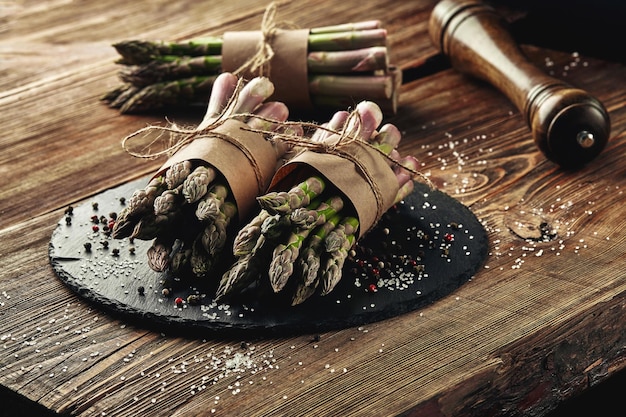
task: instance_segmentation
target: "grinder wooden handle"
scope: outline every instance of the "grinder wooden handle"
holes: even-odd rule
[[[506,28],[503,18],[491,7],[478,0],[442,0],[434,7],[429,24],[429,30],[432,41],[448,58],[455,69],[488,82],[505,94],[524,116],[531,129],[536,144],[547,158],[566,168],[575,168],[583,165],[598,155],[607,144],[610,133],[610,122],[607,112],[602,103],[588,93],[549,76],[529,61]]]

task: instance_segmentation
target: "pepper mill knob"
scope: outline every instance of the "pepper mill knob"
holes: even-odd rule
[[[607,112],[601,102],[588,93],[547,75],[528,60],[505,26],[503,19],[493,8],[477,0],[442,0],[433,9],[429,24],[429,33],[434,44],[448,58],[455,69],[488,82],[502,92],[524,116],[531,129],[535,143],[547,158],[565,168],[578,168],[594,158],[606,147],[610,133],[610,120]]]

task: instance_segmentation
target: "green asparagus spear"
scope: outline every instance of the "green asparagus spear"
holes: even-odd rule
[[[172,217],[163,214],[157,215],[153,213],[149,213],[142,216],[140,220],[136,224],[130,236],[131,238],[135,238],[141,240],[151,240],[157,237],[160,232],[167,229],[171,224]]]
[[[297,228],[289,237],[286,243],[277,245],[274,249],[269,267],[269,279],[274,292],[278,292],[282,290],[293,273],[294,269],[294,264],[300,252],[300,249],[311,231],[311,228]]]
[[[355,235],[347,235],[343,245],[338,249],[330,253],[321,275],[321,288],[320,295],[324,296],[331,292],[342,277],[342,268],[348,256],[348,251],[355,241]]]
[[[183,184],[186,177],[191,173],[192,169],[192,163],[189,161],[182,161],[171,165],[167,170],[165,174],[165,181],[169,189],[172,190]]]
[[[183,201],[182,197],[178,191],[179,190],[172,190],[168,189],[168,190],[163,191],[163,193],[155,198],[154,203],[154,214],[159,215],[163,215],[168,216],[177,212],[180,208]]]
[[[170,271],[174,274],[178,275],[182,275],[191,269],[192,248],[183,247],[178,250],[174,251],[173,252],[170,263]]]
[[[262,208],[273,214],[288,214],[298,208],[308,206],[314,198],[321,194],[325,187],[325,181],[320,177],[314,176],[308,178],[293,188],[286,192],[271,192],[257,198],[257,200]]]
[[[113,45],[122,58],[117,63],[128,65],[136,65],[149,62],[159,56],[170,56],[174,55],[185,56],[197,56],[220,55],[223,41],[221,37],[207,37],[190,40],[185,42],[142,41],[138,40],[124,41],[117,43]]]
[[[250,252],[240,257],[230,269],[224,273],[221,279],[214,300],[219,301],[231,294],[235,293],[240,290],[247,287],[262,274],[263,268],[267,266],[266,261],[271,255],[274,246],[288,230],[289,220],[286,216],[273,215],[266,218],[261,225],[261,232],[256,241],[254,246]]]
[[[345,32],[362,30],[377,29],[381,27],[381,22],[378,20],[370,20],[366,21],[354,22],[327,26],[315,28],[310,29],[310,33],[314,34],[319,33]]]
[[[343,207],[344,203],[342,197],[338,196],[331,196],[325,202],[320,203],[318,207],[302,207],[295,210],[290,214],[291,223],[296,226],[303,228],[311,228],[315,226],[323,224],[327,219],[340,211]]]
[[[204,102],[209,97],[213,85],[217,77],[216,75],[205,75],[161,82],[142,87],[127,84],[127,89],[122,91],[120,95],[110,102],[110,107],[119,108],[120,113],[135,113],[171,105],[184,105],[192,104],[200,100]]]
[[[210,166],[203,166],[198,167],[193,171],[189,175],[184,181],[182,187],[182,194],[186,202],[190,204],[196,202],[207,193],[209,186],[216,177],[216,173],[214,168]]]
[[[368,29],[355,31],[353,30],[341,32],[310,33],[308,39],[308,51],[334,51],[358,49],[376,46],[385,46],[387,42],[387,30],[380,28]]]
[[[353,217],[349,216],[342,219],[335,229],[331,231],[328,235],[325,240],[325,250],[328,252],[332,252],[337,250],[341,248],[346,240],[348,235],[353,235],[357,232],[359,224],[358,218]]]
[[[147,254],[148,264],[151,269],[157,272],[163,272],[169,267],[170,261],[171,245],[167,245],[169,244],[160,239],[155,239],[151,247],[148,249]]]
[[[326,74],[331,73],[340,74],[347,73],[372,72],[386,69],[389,65],[387,52],[387,48],[382,46],[376,46],[374,47],[341,51],[324,51],[310,52],[307,57],[307,65],[309,73]]]
[[[384,75],[360,76],[348,75],[313,75],[309,77],[309,92],[311,95],[352,97],[356,95],[370,98],[370,100],[383,99],[390,99],[393,89],[392,79],[388,76]]]
[[[292,297],[292,305],[296,305],[301,303],[311,296],[315,291],[319,283],[318,274],[321,265],[320,256],[324,249],[324,241],[327,235],[334,229],[341,219],[339,214],[332,216],[322,225],[317,227],[310,236],[302,250],[296,262],[300,271],[299,281]]]
[[[117,239],[128,237],[132,234],[134,228],[142,215],[153,212],[154,202],[157,196],[159,196],[167,187],[163,176],[154,177],[143,189],[136,190],[127,201],[125,207],[119,212],[112,232],[112,236]]]
[[[227,239],[227,228],[230,223],[237,212],[236,204],[227,201],[223,203],[217,216],[212,223],[206,226],[201,236],[203,245],[207,252],[211,256],[216,256],[222,249]]]
[[[225,199],[228,195],[228,190],[226,186],[219,184],[213,184],[209,190],[198,202],[195,212],[197,218],[201,221],[214,221],[218,216]]]
[[[270,213],[265,210],[261,210],[248,224],[241,228],[235,237],[233,245],[233,254],[238,257],[245,255],[251,252],[257,240],[261,234],[261,226],[266,219],[270,217]]]
[[[194,57],[182,56],[163,56],[155,57],[155,60],[139,66],[132,66],[126,67],[119,72],[120,79],[124,82],[140,87],[171,80],[187,78],[194,76],[201,76],[209,74],[220,74],[222,62],[221,56],[198,56]],[[376,55],[364,57],[364,65],[376,65],[376,59],[381,59]]]

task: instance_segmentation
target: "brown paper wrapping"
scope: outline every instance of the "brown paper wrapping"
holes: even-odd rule
[[[355,209],[360,224],[357,238],[367,233],[393,204],[399,188],[396,177],[387,160],[376,150],[359,141],[355,141],[340,147],[340,154],[330,153],[322,153],[310,150],[305,151],[293,158],[276,172],[270,184],[268,191],[286,190],[295,185],[311,174],[309,169],[313,169],[328,180],[346,196]],[[358,161],[358,165],[353,161]],[[374,185],[369,182],[368,178]]]
[[[201,160],[211,165],[224,176],[233,195],[238,209],[239,219],[243,221],[257,205],[256,197],[265,192],[275,171],[277,162],[277,156],[271,142],[265,139],[261,133],[253,132],[246,130],[248,124],[232,119],[228,119],[222,124],[216,127],[210,132],[196,138],[173,155],[164,163],[155,176],[162,174],[168,168],[175,163],[187,160]]]
[[[309,29],[301,29],[291,30],[275,29],[269,43],[275,54],[269,62],[269,74],[264,74],[274,83],[275,91],[271,98],[273,100],[289,103],[290,107],[312,108],[308,86],[307,58]],[[226,72],[235,72],[256,54],[263,39],[262,31],[232,31],[224,33],[222,49],[222,70]],[[246,71],[238,75],[246,79],[250,79],[259,75]]]

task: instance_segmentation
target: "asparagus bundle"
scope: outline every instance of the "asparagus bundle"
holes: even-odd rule
[[[232,135],[237,135],[241,126],[273,134],[283,132],[288,113],[287,105],[274,101],[264,101],[273,93],[273,84],[265,77],[256,77],[245,85],[232,73],[222,73],[217,77],[209,101],[206,115],[196,130],[202,132],[185,147],[176,152],[143,189],[136,190],[127,201],[125,208],[119,213],[112,231],[113,238],[123,238],[127,237],[154,241],[147,254],[149,267],[159,272],[169,270],[176,274],[186,274],[190,272],[199,277],[205,276],[211,269],[226,243],[229,229],[243,215],[242,211],[255,204],[254,197],[264,190],[279,162],[291,146],[279,140],[268,141],[262,136],[252,138],[262,142],[261,154],[266,156],[266,160],[260,162],[268,180],[259,185],[254,178],[239,178],[234,181],[244,182],[245,192],[252,193],[251,202],[241,201],[230,179],[211,162],[194,152],[192,145],[207,146],[216,141],[219,146],[220,137],[212,137],[219,129],[211,130],[212,125],[226,126],[226,122],[236,121]],[[240,150],[228,143],[226,148],[239,155]],[[298,134],[297,128],[290,126],[290,134]],[[212,158],[225,159],[228,155],[217,155]],[[209,152],[216,148],[209,147]]]
[[[274,190],[257,198],[261,210],[253,220],[241,228],[234,241],[233,250],[236,260],[233,266],[223,275],[216,293],[217,300],[240,293],[266,277],[272,292],[287,294],[292,305],[300,304],[316,292],[322,295],[329,294],[340,280],[344,263],[352,246],[374,224],[370,221],[363,222],[352,203],[343,192],[320,173],[303,168],[299,173],[306,172],[305,177],[299,176],[297,168],[285,178],[304,178],[290,188]],[[313,133],[310,141],[326,145],[336,143],[338,132],[354,140],[365,142],[380,153],[378,157],[384,159],[393,176],[392,197],[383,211],[402,200],[412,192],[418,167],[417,160],[412,156],[401,156],[397,150],[401,137],[399,130],[392,124],[386,124],[376,131],[382,120],[382,112],[376,104],[366,101],[359,103],[352,115],[344,111],[336,112],[327,124]]]
[[[311,106],[335,110],[347,107],[362,100],[374,101],[391,115],[396,112],[398,88],[401,83],[401,72],[389,63],[389,54],[387,46],[387,32],[378,20],[373,20],[308,29],[306,39],[302,82],[307,85],[298,87],[307,90]],[[223,71],[237,72],[236,68],[225,68],[226,45],[224,41],[228,32],[222,36],[207,37],[178,42],[130,40],[117,43],[113,45],[121,57],[117,63],[123,66],[118,74],[123,84],[105,94],[103,100],[122,113],[134,113],[152,110],[167,106],[179,106],[205,102],[212,89],[218,74]],[[292,77],[291,67],[284,71],[270,71],[267,75],[277,87],[281,81]],[[293,98],[276,97],[292,108],[303,104],[291,102]],[[232,43],[227,46],[232,49],[240,46]],[[265,75],[257,72],[252,75]],[[299,59],[294,56],[291,60]]]

